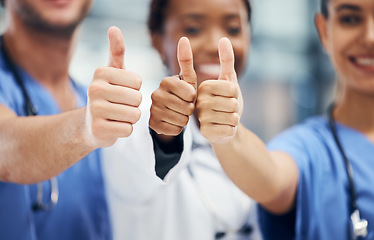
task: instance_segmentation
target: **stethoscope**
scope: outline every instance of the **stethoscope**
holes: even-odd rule
[[[0,35],[0,48],[4,58],[5,63],[8,67],[12,74],[17,84],[20,88],[22,92],[23,97],[25,101],[24,109],[27,116],[37,116],[37,111],[32,102],[26,89],[22,79],[15,65],[10,58],[4,44],[3,35]],[[49,210],[53,208],[57,204],[59,195],[58,185],[56,176],[49,180],[51,185],[51,189],[50,202],[45,204],[43,201],[43,184],[38,182],[37,187],[37,202],[32,205],[32,209],[36,211],[39,210]]]
[[[351,198],[351,202],[352,212],[350,216],[351,221],[352,225],[351,234],[352,239],[358,239],[358,237],[366,237],[368,232],[367,228],[368,224],[368,221],[360,218],[360,212],[357,205],[357,198],[354,184],[353,175],[353,170],[352,166],[347,157],[339,139],[337,134],[336,125],[333,115],[334,104],[331,104],[328,111],[328,121],[331,132],[334,138],[336,144],[343,158],[348,178],[349,185]]]

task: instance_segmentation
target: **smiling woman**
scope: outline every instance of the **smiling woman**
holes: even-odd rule
[[[148,22],[148,26],[152,37],[153,45],[160,54],[163,61],[168,67],[170,74],[177,74],[179,71],[179,66],[176,60],[176,46],[179,38],[185,36],[190,39],[194,58],[194,65],[198,80],[198,85],[203,81],[207,79],[217,79],[220,70],[217,47],[218,40],[223,36],[227,36],[233,44],[235,55],[235,68],[238,73],[242,73],[245,66],[245,61],[248,53],[250,41],[250,28],[248,23],[251,16],[251,8],[248,1],[228,1],[216,0],[214,4],[210,1],[201,1],[196,0],[187,2],[175,0],[160,0],[151,2],[151,13]],[[174,44],[168,47],[167,44]]]

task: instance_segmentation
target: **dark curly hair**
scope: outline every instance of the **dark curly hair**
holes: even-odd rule
[[[328,18],[328,4],[329,0],[321,0],[321,13],[326,17],[324,18]]]
[[[170,0],[152,0],[150,4],[150,9],[148,19],[148,28],[151,34],[152,33],[162,33],[165,19],[165,13],[167,9],[169,1]],[[249,0],[243,0],[248,14],[248,19],[250,22],[251,16],[251,6]]]

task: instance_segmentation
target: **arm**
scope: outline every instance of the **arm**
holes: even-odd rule
[[[270,211],[279,214],[287,212],[293,206],[298,179],[298,170],[296,164],[290,156],[284,153],[276,152],[272,153],[267,150],[263,142],[251,132],[244,128],[240,123],[240,118],[243,107],[243,103],[239,86],[234,68],[234,58],[231,43],[226,39],[220,41],[219,48],[222,72],[218,81],[206,81],[201,84],[198,89],[198,96],[196,107],[199,113],[199,117],[202,134],[210,141],[215,152],[224,170],[237,186],[251,197]]]
[[[296,192],[298,177],[298,170],[296,164],[290,156],[281,152],[269,152],[263,142],[255,135],[240,124],[234,137],[225,143],[213,143],[212,146],[225,171],[235,184],[256,201],[271,212],[278,214],[284,213],[290,210],[293,205]]]
[[[74,164],[96,148],[110,146],[120,137],[128,137],[132,131],[132,125],[140,119],[139,105],[141,100],[141,95],[139,91],[141,84],[141,80],[136,74],[126,71],[123,67],[123,60],[125,47],[122,34],[118,29],[112,27],[109,31],[109,37],[111,56],[109,67],[97,69],[92,82],[88,90],[88,107],[52,116],[17,117],[14,112],[4,106],[0,105],[0,141],[4,144],[0,144],[0,181],[19,183],[33,183],[48,179],[58,174]]]
[[[149,120],[150,132],[152,137],[156,161],[156,174],[162,178],[166,175],[168,171],[178,163],[183,151],[183,130],[189,121],[189,117],[194,113],[195,106],[197,78],[193,66],[193,60],[191,47],[187,38],[181,38],[178,45],[178,60],[181,71],[181,79],[177,76],[164,78],[161,82],[159,88],[152,93],[152,103],[150,111],[151,115]]]
[[[31,183],[45,180],[56,175],[60,172],[64,170],[95,149],[95,147],[84,134],[85,124],[85,109],[81,109],[53,116],[21,117],[17,117],[14,112],[4,106],[0,105],[0,142],[3,142],[0,146],[0,180],[5,182],[26,183]]]

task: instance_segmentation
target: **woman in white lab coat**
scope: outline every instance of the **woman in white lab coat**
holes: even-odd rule
[[[196,86],[206,79],[217,79],[221,71],[218,49],[218,41],[223,37],[227,37],[232,42],[235,54],[235,69],[239,74],[244,70],[250,43],[250,24],[251,7],[248,0],[152,0],[148,24],[154,46],[171,75],[180,75],[163,79],[159,87],[152,95],[152,104],[149,125],[154,129],[153,136],[155,151],[159,148],[155,142],[172,141],[168,148],[173,146],[181,152],[180,143],[176,139],[184,137],[184,150],[178,164],[166,167],[172,169],[161,174],[155,173],[154,151],[151,137],[146,126],[149,116],[145,111],[141,120],[135,127],[131,137],[120,141],[113,147],[104,151],[104,168],[106,173],[108,196],[115,239],[147,240],[151,239],[162,240],[260,239],[256,218],[256,209],[253,201],[244,194],[232,183],[223,171],[208,141],[201,135],[197,119],[192,115],[185,131],[180,134],[185,124],[174,122],[168,122],[176,111],[166,105],[182,99],[174,90],[186,91],[179,78],[188,81],[179,67],[184,61],[177,58],[178,40],[185,35],[190,40],[197,80]],[[188,41],[184,40],[184,47],[188,46]],[[163,135],[179,135],[171,138]]]

